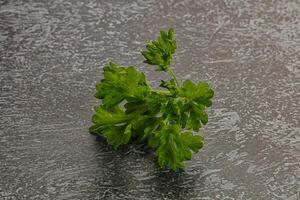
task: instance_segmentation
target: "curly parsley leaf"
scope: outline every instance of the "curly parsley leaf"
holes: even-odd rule
[[[173,57],[171,56],[175,53],[177,46],[176,42],[174,38],[174,31],[171,27],[168,32],[168,33],[162,30],[160,31],[160,35],[157,39],[150,42],[146,45],[147,51],[143,51],[142,54],[145,58],[146,60],[143,62],[147,63],[151,65],[156,65],[158,66],[157,70],[160,71],[167,71],[171,63]]]
[[[192,159],[192,152],[198,152],[201,147],[202,149],[203,143],[203,138],[200,136],[194,135],[190,132],[186,132],[180,133],[180,125],[170,125],[160,130],[156,135],[159,139],[159,146],[156,151],[158,158],[159,165],[162,167],[169,167],[174,170],[181,169],[179,168],[184,168],[185,164],[184,161]]]
[[[95,95],[98,99],[103,99],[103,105],[107,108],[109,108],[120,103],[125,99],[135,99],[139,100],[146,96],[150,89],[146,81],[144,74],[137,71],[135,67],[131,66],[132,67],[127,67],[119,66],[114,63],[110,62],[109,64],[104,67],[104,79],[102,79],[100,83],[96,84],[96,89],[97,91]]]

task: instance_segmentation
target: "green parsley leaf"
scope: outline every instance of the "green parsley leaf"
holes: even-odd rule
[[[151,65],[156,65],[158,66],[157,70],[160,71],[167,71],[171,63],[172,59],[172,55],[175,53],[177,46],[176,42],[174,38],[174,31],[171,27],[168,32],[169,33],[167,33],[162,30],[160,31],[160,35],[157,39],[150,42],[146,45],[147,51],[143,51],[142,54],[145,58],[147,60],[143,61]]]
[[[121,102],[125,99],[134,99],[139,100],[146,96],[149,91],[149,87],[145,79],[145,75],[137,71],[134,66],[128,67],[118,66],[114,63],[110,63],[104,67],[104,79],[100,80],[102,81],[95,86],[97,91],[95,95],[98,99],[103,99],[103,104],[107,109]]]
[[[159,146],[156,151],[158,158],[159,163],[161,167],[169,167],[174,170],[177,170],[184,167],[185,165],[184,161],[192,159],[192,152],[197,152],[203,145],[203,138],[199,136],[196,136],[189,132],[185,133],[180,133],[180,125],[171,125],[162,129],[158,132],[157,137],[159,137]]]

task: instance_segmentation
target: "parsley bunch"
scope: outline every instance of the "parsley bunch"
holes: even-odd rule
[[[178,81],[170,65],[177,46],[174,37],[174,32],[172,28],[167,32],[161,31],[159,36],[156,40],[149,42],[146,46],[147,50],[142,52],[146,63],[157,66],[157,70],[169,73],[171,80],[161,80],[160,86],[163,90],[158,90],[151,87],[145,77],[144,73],[140,72],[133,66],[127,67],[121,66],[111,62],[106,65],[103,70],[104,78],[100,83],[96,84],[96,98],[101,99],[102,103],[95,108],[95,113],[92,117],[93,124],[88,131],[93,134],[103,136],[107,139],[108,144],[112,145],[115,149],[133,139],[146,144],[155,150],[160,167],[166,167],[176,170],[184,168],[186,160],[192,159],[192,152],[198,152],[203,146],[203,137],[193,134],[208,122],[208,116],[204,108],[211,106],[214,93],[207,83],[203,82],[196,83],[190,80],[185,80],[182,85]]]

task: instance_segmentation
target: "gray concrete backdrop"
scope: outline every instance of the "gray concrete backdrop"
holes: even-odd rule
[[[300,2],[291,0],[240,1],[236,0],[179,0],[167,1],[151,0],[127,1],[103,0],[0,0],[0,199],[156,199],[251,199],[300,200],[300,108]],[[152,152],[144,152],[139,146],[132,144],[115,151],[103,141],[97,141],[88,131],[93,106],[98,104],[94,96],[94,86],[102,77],[102,67],[109,59],[124,65],[135,65],[148,76],[153,86],[157,86],[160,79],[167,76],[155,72],[153,68],[142,63],[143,59],[139,52],[146,42],[157,37],[160,29],[173,26],[179,46],[173,66],[180,80],[189,79],[196,81],[204,80],[210,83],[215,91],[214,105],[209,110],[209,122],[200,132],[206,139],[205,148],[193,157],[184,172],[177,173],[159,169]]]

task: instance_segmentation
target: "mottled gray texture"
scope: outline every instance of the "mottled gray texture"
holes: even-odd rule
[[[50,1],[0,0],[0,188],[0,199],[188,199],[270,199],[299,200],[300,154],[300,12],[300,0],[263,1],[211,0],[201,1],[191,0],[162,1],[156,0],[138,1],[56,0]],[[100,80],[103,66],[110,58],[123,65],[136,65],[149,76],[153,86],[164,76],[142,63],[143,59],[139,52],[145,42],[156,37],[160,28],[165,28],[174,27],[179,49],[175,56],[174,69],[180,79],[204,80],[209,82],[215,90],[215,102],[209,113],[210,121],[200,133],[207,139],[204,149],[193,157],[184,172],[175,173],[159,169],[152,152],[143,152],[141,148],[133,144],[114,151],[102,141],[97,141],[87,132],[93,107],[98,102],[93,96],[95,83]]]

